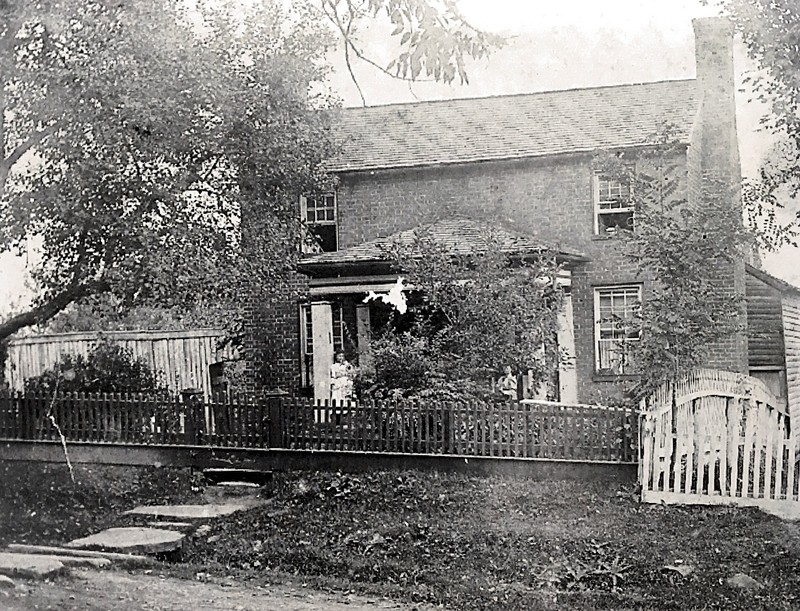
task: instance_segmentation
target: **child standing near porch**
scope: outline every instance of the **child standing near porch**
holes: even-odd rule
[[[512,373],[512,369],[509,365],[504,368],[504,376],[499,379],[496,386],[498,391],[510,400],[513,400],[517,398],[517,377]]]
[[[335,360],[330,369],[331,391],[331,400],[339,404],[352,399],[353,385],[353,367],[346,361],[343,353],[339,352],[335,356]]]

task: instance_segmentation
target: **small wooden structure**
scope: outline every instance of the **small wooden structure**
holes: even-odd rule
[[[760,507],[800,513],[798,498],[797,442],[787,409],[779,404],[763,382],[750,376],[721,371],[701,369],[679,383],[666,385],[641,405],[640,440],[640,479],[643,502],[694,504],[728,504]]]
[[[222,329],[197,329],[172,331],[152,330],[89,332],[39,335],[10,340],[5,368],[5,379],[11,389],[21,391],[27,378],[34,377],[55,366],[64,355],[87,355],[98,341],[103,339],[128,349],[136,358],[140,358],[153,369],[163,373],[164,381],[169,389],[176,392],[189,388],[200,388],[207,397],[213,390],[208,367],[214,363],[232,359],[234,355],[231,347],[220,348],[220,341],[226,336]]]

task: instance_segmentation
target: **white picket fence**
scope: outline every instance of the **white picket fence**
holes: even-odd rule
[[[704,369],[695,372],[680,383],[666,385],[641,404],[639,478],[644,502],[674,504],[729,504],[760,507],[782,513],[800,514],[798,495],[797,440],[792,429],[790,417],[760,380],[740,374]]]

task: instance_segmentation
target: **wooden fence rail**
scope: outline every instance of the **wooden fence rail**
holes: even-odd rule
[[[62,433],[66,440],[112,443],[199,445],[238,447],[357,451],[632,462],[637,461],[638,413],[631,409],[573,405],[531,401],[500,403],[466,403],[423,401],[403,401],[338,405],[284,397],[223,396],[185,402],[169,396],[94,394],[27,395],[0,393],[0,439],[57,440]]]

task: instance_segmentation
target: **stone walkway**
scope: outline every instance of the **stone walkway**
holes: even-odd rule
[[[100,532],[68,542],[62,547],[11,545],[8,551],[0,553],[0,576],[44,579],[67,572],[70,567],[103,567],[111,563],[145,564],[149,560],[143,555],[156,556],[166,554],[179,554],[187,536],[198,531],[207,531],[209,527],[206,522],[259,506],[268,502],[257,497],[262,488],[246,485],[237,490],[235,485],[215,486],[216,490],[209,493],[208,498],[218,499],[223,496],[226,501],[191,505],[173,505],[141,506],[129,511],[125,515],[144,516],[156,519],[146,526],[130,526],[110,528]],[[159,518],[182,520],[181,522],[163,522]],[[237,495],[233,498],[227,498],[230,494]]]

